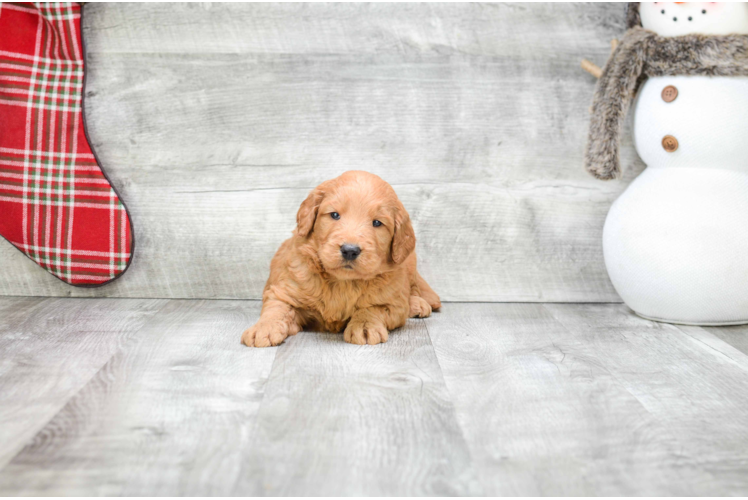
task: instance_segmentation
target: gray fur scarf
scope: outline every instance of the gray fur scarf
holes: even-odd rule
[[[637,3],[630,5],[627,18],[628,30],[608,60],[596,85],[591,112],[591,120],[585,158],[585,169],[599,179],[607,180],[620,177],[619,143],[621,132],[628,109],[639,87],[647,77],[684,75],[735,76],[748,76],[748,35],[709,36],[696,34],[674,37],[662,37],[641,27]]]

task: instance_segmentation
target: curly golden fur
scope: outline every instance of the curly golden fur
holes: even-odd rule
[[[432,311],[441,307],[440,299],[416,270],[415,235],[407,212],[390,185],[375,175],[360,171],[349,171],[334,179],[326,181],[313,190],[299,208],[297,215],[297,226],[292,236],[281,245],[271,262],[271,272],[263,293],[263,305],[259,321],[243,333],[242,341],[246,346],[264,347],[277,345],[304,328],[321,331],[344,332],[345,341],[356,344],[376,344],[388,341],[389,331],[404,325],[408,317],[428,317]],[[346,260],[341,253],[342,244],[358,246],[361,253],[353,260]],[[380,221],[381,225],[375,226],[373,221]]]

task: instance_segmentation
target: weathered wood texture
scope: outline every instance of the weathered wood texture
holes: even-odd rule
[[[276,350],[247,349],[239,343],[241,331],[259,317],[260,302],[216,301],[171,301],[137,335],[130,344],[113,355],[74,397],[68,396],[66,403],[32,439],[26,438],[26,445],[0,474],[0,492],[28,495],[227,495],[242,472],[242,454],[248,451],[256,414]],[[34,358],[40,364],[50,361],[50,354],[42,352]],[[19,385],[18,378],[0,382],[4,388]],[[33,401],[34,392],[29,390],[26,401]],[[73,320],[69,328],[80,327]],[[119,300],[102,301],[117,304]]]
[[[415,495],[442,496],[477,494],[481,492],[461,430],[423,321],[411,320],[407,326],[392,334],[389,341],[377,349],[346,344],[340,334],[303,333],[287,341],[276,358],[258,419],[255,441],[245,451],[245,470],[235,489],[236,494],[293,496],[306,495],[406,496]]]
[[[159,300],[143,300],[39,299],[0,299],[0,444],[0,468],[4,465],[57,414],[70,398],[80,391],[119,349],[123,347],[166,302]]]
[[[599,182],[583,172],[582,159],[594,79],[578,67],[583,56],[602,64],[609,53],[610,39],[623,33],[624,4],[155,4],[87,4],[83,32],[89,48],[87,113],[91,138],[105,167],[133,214],[137,243],[135,262],[122,279],[102,289],[75,289],[58,282],[4,242],[0,242],[0,295],[21,295],[226,298],[259,298],[273,252],[292,230],[298,205],[313,186],[350,168],[373,171],[392,183],[414,219],[422,272],[446,301],[620,301],[607,277],[601,253],[601,227],[610,204],[642,168],[626,134],[622,158],[629,171],[624,182]]]
[[[622,305],[496,304],[449,304],[442,315],[426,323],[486,495],[746,495],[748,486],[748,357],[700,328],[668,325],[641,320]]]
[[[715,327],[710,327],[704,328],[705,330],[742,352],[748,354],[748,325],[741,325],[739,326]]]
[[[12,450],[0,465],[0,495],[328,495],[486,494],[491,495],[747,495],[748,487],[748,355],[702,328],[659,324],[641,319],[619,304],[446,304],[443,312],[424,320],[412,320],[381,346],[345,345],[341,335],[302,332],[277,348],[252,349],[239,345],[240,331],[259,315],[259,301],[89,301],[91,309],[82,310],[80,300],[0,299],[0,345],[2,349],[0,451]]]

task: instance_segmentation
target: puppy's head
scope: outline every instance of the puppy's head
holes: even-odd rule
[[[370,279],[404,262],[415,247],[415,235],[407,212],[390,185],[376,175],[361,171],[349,171],[336,178],[323,183],[313,190],[301,205],[297,215],[297,235],[310,241],[326,271],[338,279]]]

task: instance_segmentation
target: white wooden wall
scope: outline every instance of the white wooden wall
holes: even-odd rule
[[[293,228],[298,205],[313,186],[348,169],[370,170],[392,183],[415,221],[421,272],[446,301],[620,301],[606,275],[601,248],[602,225],[610,204],[643,167],[626,136],[623,158],[627,171],[624,181],[604,183],[589,177],[581,166],[594,78],[578,68],[582,57],[604,64],[612,39],[622,34],[625,4],[462,4],[87,4],[83,29],[89,52],[87,113],[92,140],[105,168],[132,212],[137,242],[135,261],[121,280],[100,289],[77,289],[57,281],[4,241],[0,242],[0,295],[259,298],[274,251]]]

